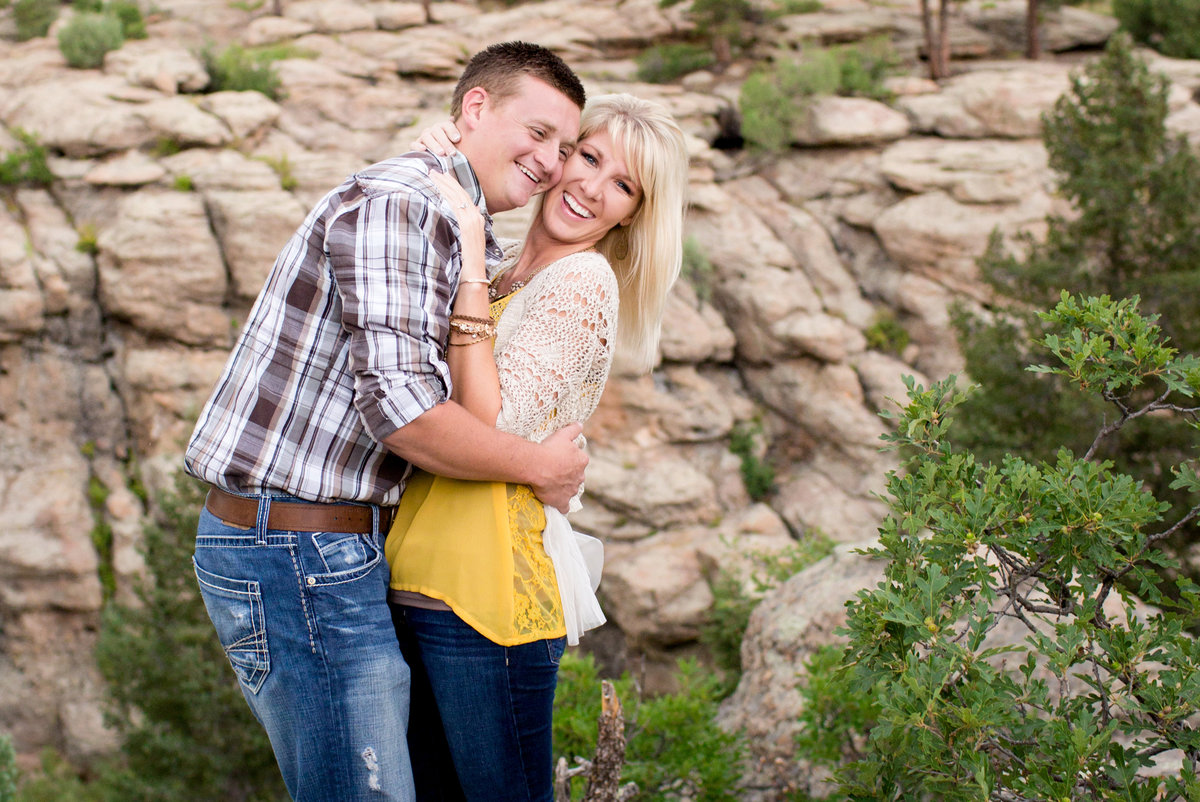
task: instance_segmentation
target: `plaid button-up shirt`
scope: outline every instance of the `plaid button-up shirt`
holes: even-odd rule
[[[448,317],[461,265],[457,220],[427,176],[431,169],[453,172],[482,209],[481,187],[464,156],[409,155],[378,163],[354,175],[324,197],[280,252],[214,391],[199,418],[185,454],[185,467],[191,475],[232,492],[281,491],[314,501],[352,501],[395,505],[410,465],[380,444],[384,438],[449,397],[450,375],[444,356]],[[501,257],[488,221],[488,265]]]

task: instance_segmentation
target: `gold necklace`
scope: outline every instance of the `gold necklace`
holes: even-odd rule
[[[522,288],[540,272],[556,262],[558,258],[535,269],[522,279],[513,282],[506,293],[501,294],[495,284],[496,281],[508,271],[503,271],[495,275],[489,283],[488,291],[489,301],[494,301],[500,298],[513,293]],[[596,248],[592,246],[580,252],[595,252]]]
[[[512,283],[507,292],[502,295],[494,283],[498,279],[504,274],[502,273],[495,276],[489,284],[488,291],[489,300],[494,301],[507,295],[510,295],[522,288],[539,273],[555,262],[552,261],[535,269],[522,279]]]

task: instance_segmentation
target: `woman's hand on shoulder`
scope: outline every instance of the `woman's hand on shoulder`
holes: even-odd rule
[[[459,223],[461,244],[464,255],[478,255],[478,259],[465,260],[463,278],[477,279],[486,277],[483,256],[485,248],[485,227],[483,214],[455,178],[444,173],[430,172],[430,179],[437,186],[448,205],[452,208]]]
[[[457,151],[455,144],[460,140],[461,134],[451,119],[426,127],[410,144],[411,150],[425,150],[440,156],[449,156]]]

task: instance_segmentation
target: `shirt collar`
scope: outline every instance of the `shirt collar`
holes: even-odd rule
[[[491,216],[486,205],[486,199],[483,195],[481,186],[473,169],[464,155],[460,151],[456,151],[448,157],[442,157],[440,160],[446,168],[446,172],[453,172],[460,184],[472,198],[472,202],[490,219]]]

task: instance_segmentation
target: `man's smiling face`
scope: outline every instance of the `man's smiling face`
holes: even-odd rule
[[[579,132],[580,109],[562,93],[540,80],[522,75],[517,93],[499,100],[489,97],[483,101],[478,111],[478,145],[467,155],[480,183],[489,212],[500,212],[524,206],[535,193],[555,184],[559,179],[566,156],[572,149]]]

